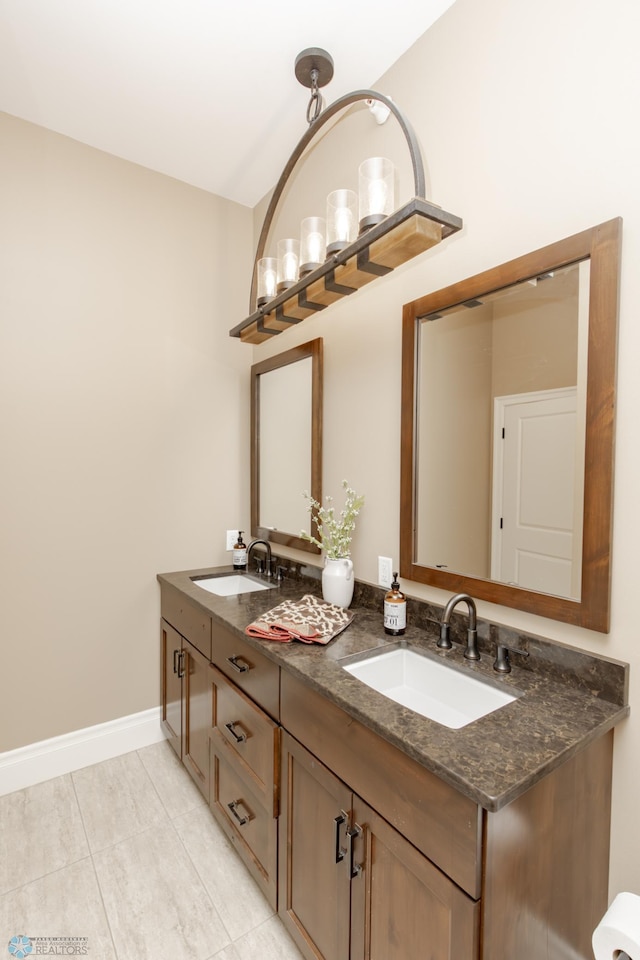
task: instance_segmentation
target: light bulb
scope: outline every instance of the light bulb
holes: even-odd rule
[[[367,229],[383,220],[393,212],[394,206],[394,167],[391,161],[382,157],[374,157],[361,162],[359,169],[359,226],[361,234]]]
[[[263,258],[258,261],[257,268],[257,307],[262,306],[276,295],[277,289],[277,260],[274,258]]]
[[[331,255],[343,249],[355,240],[356,234],[356,222],[358,198],[354,191],[347,189],[338,189],[329,194],[327,201],[327,255]]]
[[[300,245],[298,239],[292,239],[279,240],[277,246],[278,255],[277,262],[277,292],[280,293],[297,282],[298,278]]]

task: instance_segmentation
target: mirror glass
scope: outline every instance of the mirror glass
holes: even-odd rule
[[[402,442],[401,576],[599,629],[608,630],[613,409],[620,221],[612,221],[404,306]]]
[[[254,365],[251,372],[252,406],[252,535],[312,552],[319,552],[317,548],[300,537],[300,530],[311,531],[311,518],[303,492],[310,492],[316,501],[321,499],[322,398],[322,339],[317,339]]]
[[[417,331],[417,507],[416,559],[417,563],[578,599],[581,590],[584,447],[586,403],[586,336],[588,332],[589,260],[505,288],[480,298],[422,318]],[[433,469],[434,450],[443,469]],[[433,405],[433,396],[446,398],[442,404]]]

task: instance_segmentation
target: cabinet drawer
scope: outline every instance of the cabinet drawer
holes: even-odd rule
[[[474,899],[479,899],[481,891],[481,873],[482,811],[477,805],[329,701],[283,671],[281,693],[282,726],[338,776]]]
[[[280,671],[279,667],[252,647],[241,638],[215,622],[213,627],[211,660],[225,676],[246,693],[274,719],[279,720],[279,699]]]
[[[208,615],[189,603],[179,592],[163,585],[161,595],[161,615],[169,623],[198,650],[209,660],[211,660],[211,619]]]
[[[275,908],[277,897],[277,821],[225,760],[216,751],[213,741],[211,747],[211,764],[212,770],[210,804],[212,811],[254,876],[270,903]]]
[[[209,671],[214,687],[213,710],[213,735],[217,753],[225,756],[236,770],[241,772],[267,810],[271,810],[273,816],[278,816],[279,726],[241,691],[236,689],[217,668],[210,664]]]

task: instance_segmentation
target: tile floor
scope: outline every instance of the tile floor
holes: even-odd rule
[[[202,797],[167,743],[162,742],[0,798],[0,957],[12,937],[22,934],[33,938],[74,937],[86,938],[88,960],[301,960],[301,955],[211,815]]]

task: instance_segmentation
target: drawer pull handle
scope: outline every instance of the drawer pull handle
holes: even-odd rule
[[[354,840],[363,834],[363,829],[355,822],[347,831],[347,838],[349,857],[351,878],[358,878],[362,876],[363,868],[362,864],[358,864],[354,863]]]
[[[243,826],[252,820],[252,816],[245,806],[246,815],[242,816],[237,812],[238,808],[243,804],[243,800],[235,800],[228,803],[227,805],[232,814],[237,821],[239,826]]]
[[[243,660],[241,656],[237,655],[233,655],[235,656],[228,657],[227,660],[231,665],[238,673],[242,673],[246,672],[251,669],[250,665]]]
[[[237,722],[231,722],[225,724],[226,729],[228,730],[234,739],[237,744],[243,743],[247,741],[247,736],[243,731],[239,734],[235,731],[235,726]]]
[[[347,822],[347,814],[342,810],[340,815],[334,818],[334,827],[335,833],[334,837],[335,849],[335,863],[338,864],[343,860],[347,853],[347,849],[341,846],[340,841],[340,827]]]

